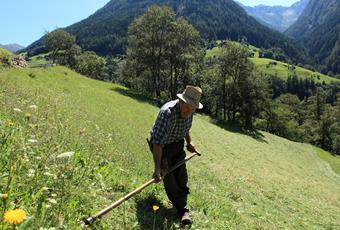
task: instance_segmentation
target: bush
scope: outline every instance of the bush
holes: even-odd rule
[[[12,63],[11,64],[11,59],[13,55],[11,52],[6,49],[2,48],[0,48],[0,65],[6,67],[10,67]]]
[[[96,54],[95,52],[91,51],[85,51],[80,55],[76,57],[76,63],[75,70],[79,73],[86,75],[92,78],[102,80],[106,79],[105,59],[97,55]]]

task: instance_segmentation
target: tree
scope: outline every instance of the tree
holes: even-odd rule
[[[91,77],[95,79],[103,80],[106,79],[105,68],[105,59],[97,55],[92,51],[86,51],[81,54],[81,55],[77,56],[76,66],[75,70],[80,73]]]
[[[48,49],[51,53],[51,57],[54,64],[57,57],[63,62],[67,55],[66,56],[65,52],[71,49],[71,48],[75,43],[75,37],[65,31],[65,30],[61,29],[57,29],[53,31],[48,33],[47,33],[44,39],[44,44]]]
[[[74,44],[69,48],[71,49],[66,50],[65,55],[65,62],[61,64],[63,64],[66,65],[73,69],[75,69],[77,64],[77,58],[82,52],[81,47],[76,44]]]
[[[244,46],[233,42],[225,42],[222,48],[218,66],[219,72],[219,81],[216,82],[221,88],[221,96],[220,103],[222,106],[224,120],[227,116],[229,121],[236,122],[236,114],[239,114],[241,120],[246,127],[252,127],[254,117],[258,115],[262,109],[266,97],[268,97],[268,89],[264,79],[258,77],[255,73],[253,64],[249,60],[248,58],[250,54],[248,49]]]
[[[127,62],[128,73],[133,76],[127,76],[134,79],[132,81],[135,88],[139,88],[146,92],[153,92],[155,96],[160,97],[163,90],[172,98],[176,94],[180,83],[182,87],[190,81],[190,67],[199,47],[199,33],[183,18],[176,19],[176,15],[172,9],[168,7],[164,7],[152,6],[141,16],[133,21],[129,27],[128,32],[128,39]]]

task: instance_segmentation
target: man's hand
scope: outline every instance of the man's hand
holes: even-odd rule
[[[197,152],[197,150],[196,150],[194,145],[190,142],[190,143],[187,144],[186,147],[188,151],[192,153]]]
[[[159,183],[162,179],[161,170],[159,169],[155,169],[154,174],[153,172],[153,177],[156,181],[154,182]]]

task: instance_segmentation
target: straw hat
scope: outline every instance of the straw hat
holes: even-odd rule
[[[202,92],[201,88],[189,85],[188,85],[182,94],[177,94],[177,97],[186,103],[191,105],[197,109],[197,108],[202,110],[203,106],[200,102]]]

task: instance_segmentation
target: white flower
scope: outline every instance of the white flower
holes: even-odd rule
[[[37,143],[37,140],[33,139],[28,139],[28,142],[31,143]]]
[[[29,169],[28,172],[27,176],[30,177],[34,177],[35,173],[35,170],[33,169]]]
[[[30,105],[29,108],[33,109],[37,109],[39,107],[35,105]]]
[[[55,175],[48,172],[44,172],[44,175],[52,177],[56,176]]]
[[[52,198],[49,198],[47,199],[49,203],[50,202],[52,204],[57,204],[57,201],[56,200]]]
[[[73,156],[74,152],[66,152],[64,153],[63,153],[57,156],[57,158],[69,158]]]
[[[20,112],[18,113],[22,112],[22,110],[18,108],[14,108],[12,109],[16,112]]]

